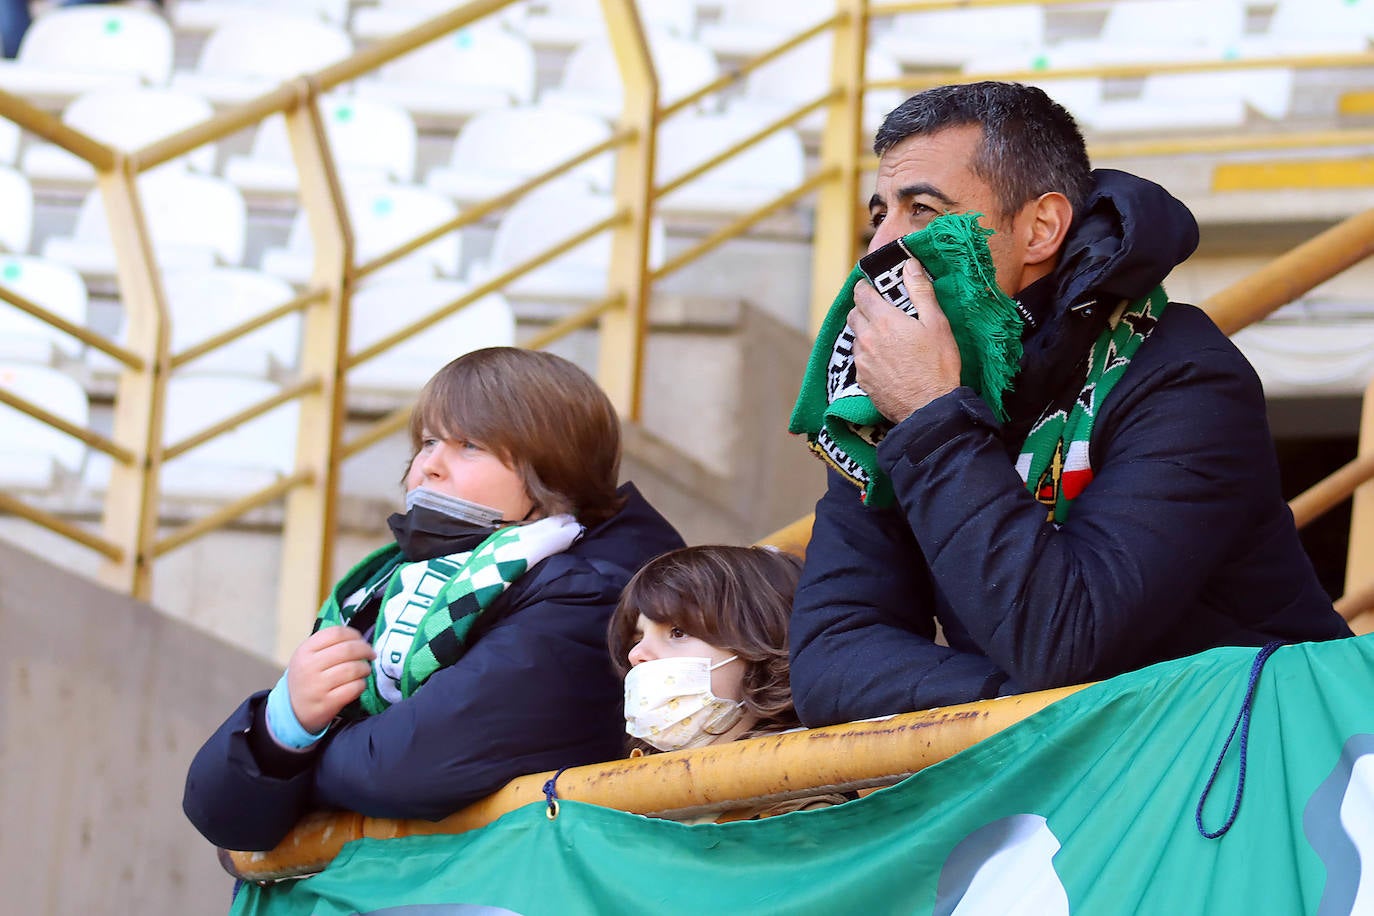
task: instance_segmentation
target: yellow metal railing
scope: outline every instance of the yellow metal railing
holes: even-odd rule
[[[1374,53],[1010,71],[972,76],[954,71],[916,73],[899,80],[865,80],[864,61],[871,19],[907,12],[1016,5],[1030,0],[927,0],[901,3],[837,0],[834,12],[669,105],[660,100],[656,69],[632,0],[601,0],[625,93],[622,111],[611,137],[360,264],[320,110],[320,97],[401,56],[503,9],[513,0],[473,0],[319,71],[303,75],[177,134],[129,151],[116,150],[1,91],[0,114],[84,160],[95,169],[116,248],[119,290],[127,317],[127,342],[118,345],[2,288],[0,298],[115,359],[121,367],[111,436],[75,427],[18,398],[0,399],[111,456],[113,466],[100,535],[9,496],[0,496],[0,507],[87,546],[107,558],[103,578],[115,587],[147,598],[153,560],[262,506],[286,498],[277,648],[283,653],[294,643],[330,580],[341,462],[405,428],[407,408],[398,408],[345,439],[347,373],[502,287],[556,252],[608,232],[614,249],[606,294],[528,337],[523,345],[541,348],[582,327],[599,328],[599,379],[627,420],[639,418],[648,302],[655,284],[777,213],[814,196],[812,315],[817,322],[861,245],[859,181],[873,158],[860,150],[865,92],[986,78],[1053,79],[1235,70],[1250,67],[1370,67]],[[169,321],[136,180],[148,170],[277,115],[284,116],[300,182],[300,200],[314,238],[315,266],[308,287],[290,300],[178,353],[169,352]],[[445,236],[495,215],[535,189],[608,152],[617,159],[612,213],[380,339],[352,352],[347,346],[351,295],[360,281]],[[754,210],[724,222],[659,265],[649,263],[649,231],[662,199],[729,159],[821,110],[826,114],[818,161],[804,181]],[[270,485],[170,532],[158,534],[159,476],[162,463],[288,402],[300,403],[296,469]],[[668,181],[655,176],[655,143],[664,121],[727,92],[750,73],[824,35],[834,47],[828,88]],[[178,442],[163,445],[162,412],[171,375],[244,336],[294,314],[303,317],[303,354],[296,379],[267,399]],[[1363,213],[1205,303],[1228,332],[1244,326],[1364,258],[1374,233],[1374,216]],[[1369,143],[1370,130],[1322,130],[1099,143],[1094,156],[1161,156],[1271,149],[1308,149]],[[1374,500],[1367,472],[1374,443],[1361,441],[1361,457],[1320,490],[1293,502],[1301,520],[1356,491],[1348,590],[1358,615],[1357,587],[1374,576]],[[1088,0],[1041,0],[1040,6],[1084,6]],[[805,523],[794,538],[804,547]]]

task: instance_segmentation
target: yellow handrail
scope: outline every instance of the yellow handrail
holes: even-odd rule
[[[103,336],[71,322],[59,315],[35,303],[18,293],[0,285],[0,299],[39,320],[112,357],[128,367],[138,370],[144,368],[145,362],[138,354],[109,340]]]

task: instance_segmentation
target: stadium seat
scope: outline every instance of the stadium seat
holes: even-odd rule
[[[344,186],[346,203],[353,225],[356,261],[362,264],[457,216],[458,210],[449,199],[419,186],[380,184],[361,184]],[[285,248],[270,248],[263,254],[262,271],[298,284],[307,283],[313,270],[314,256],[306,212],[297,212]],[[461,235],[453,231],[382,270],[378,276],[457,276],[461,266]]]
[[[23,174],[11,168],[0,167],[0,247],[10,252],[21,253],[28,251],[32,237],[34,216],[34,197],[30,182]]]
[[[355,85],[356,96],[395,104],[409,111],[421,124],[451,127],[480,112],[530,103],[534,93],[536,73],[535,54],[526,40],[498,26],[484,23],[443,36],[382,67],[374,78],[359,80]]]
[[[71,268],[53,261],[26,255],[0,256],[0,286],[79,326],[87,325],[88,292],[79,275]],[[58,353],[77,358],[83,345],[71,336],[5,302],[0,301],[0,360],[50,363]]]
[[[1279,67],[1237,71],[1152,74],[1144,79],[1138,99],[1110,99],[1100,105],[1093,119],[1093,128],[1105,132],[1155,131],[1185,129],[1222,129],[1240,127],[1246,120],[1247,105],[1268,117],[1277,120],[1286,117],[1290,106],[1293,72]]]
[[[1374,376],[1374,322],[1349,318],[1342,320],[1311,320],[1301,323],[1282,321],[1259,322],[1236,333],[1232,338],[1260,375],[1267,397],[1313,395],[1360,395]]]
[[[232,266],[241,263],[245,244],[246,205],[237,189],[222,179],[185,173],[161,171],[142,176],[139,181],[141,201],[158,262],[164,270],[211,267],[218,263]],[[72,237],[49,237],[43,248],[44,256],[69,264],[87,278],[111,278],[116,272],[115,253],[110,241],[110,228],[98,189],[90,191],[82,203]]]
[[[658,210],[662,215],[687,214],[737,215],[753,210],[803,182],[805,167],[805,155],[801,138],[795,130],[784,128],[741,152],[661,199]],[[657,181],[662,184],[686,172],[758,129],[755,119],[734,114],[700,114],[685,111],[665,121],[660,128],[657,148]]]
[[[543,92],[540,101],[543,106],[593,114],[612,122],[620,117],[623,105],[621,75],[608,38],[595,38],[583,43],[570,55],[558,85]],[[651,32],[648,37],[660,80],[659,89],[660,104],[668,105],[718,78],[720,74],[714,55],[702,45],[659,32]]]
[[[715,23],[702,25],[698,31],[698,40],[720,58],[736,58],[751,57],[774,46],[835,13],[834,0],[752,0],[745,2],[721,3],[719,20]]]
[[[582,182],[565,180],[550,183],[526,195],[505,213],[495,233],[489,261],[473,265],[468,278],[475,285],[523,262],[557,242],[609,216],[614,210],[613,198],[590,191]],[[537,300],[543,302],[589,301],[605,296],[612,246],[609,230],[569,250],[550,256],[502,289],[508,299]],[[661,220],[654,219],[650,228],[650,266],[663,262],[664,232]]]
[[[317,19],[280,13],[264,12],[251,18],[231,21],[215,30],[206,41],[193,72],[178,72],[172,78],[173,87],[206,98],[216,105],[227,105],[242,102],[275,88],[279,84],[300,74],[319,69],[350,55],[353,49],[348,33]]]
[[[143,84],[165,85],[172,71],[173,55],[172,31],[163,18],[149,11],[111,6],[79,6],[54,9],[36,19],[24,36],[15,61],[0,61],[0,88],[38,103],[64,105],[77,96],[96,89]]]
[[[897,14],[894,18],[892,28],[875,42],[876,47],[905,67],[920,69],[963,66],[975,58],[1008,55],[1022,56],[1040,49],[1045,45],[1045,11],[1033,3],[982,9],[950,9]]]
[[[1063,43],[1055,48],[1068,53],[1084,52],[1101,64],[1202,61],[1217,60],[1237,55],[1244,33],[1246,13],[1243,0],[1118,0],[1108,7],[1102,30],[1096,40],[1081,40]]]
[[[47,490],[53,487],[59,467],[75,474],[80,471],[86,448],[82,442],[6,404],[0,404],[0,485],[8,489]],[[89,423],[89,406],[85,392],[75,379],[51,367],[28,363],[0,362],[0,387],[75,425],[87,427]]]
[[[586,41],[605,36],[604,14],[599,0],[544,0],[536,7],[528,7],[523,19],[513,20],[513,26],[523,33],[535,48],[570,50]],[[641,22],[646,29],[662,31],[680,38],[691,38],[695,27],[696,8],[692,0],[642,0],[637,6]]]
[[[393,181],[409,182],[414,179],[417,137],[415,123],[404,109],[387,103],[350,97],[332,96],[321,101],[321,110],[336,168],[344,182],[352,183]],[[224,176],[248,195],[293,195],[300,185],[283,117],[274,116],[261,124],[255,135],[251,154],[231,157],[225,167]]]
[[[1266,30],[1262,34],[1245,38],[1241,44],[1242,55],[1248,57],[1334,53],[1356,53],[1368,50],[1370,38],[1374,38],[1374,4],[1349,0],[1278,0]]]
[[[447,362],[471,350],[491,346],[513,346],[515,342],[515,319],[509,303],[497,293],[479,299],[387,351],[352,368],[347,375],[350,391],[360,390],[415,392]],[[349,337],[349,352],[356,352],[462,296],[472,287],[459,281],[415,279],[366,283],[352,297]]]
[[[4,118],[0,118],[0,164],[7,165],[13,164],[17,161],[22,132],[18,125]]]
[[[285,281],[260,272],[242,268],[216,268],[205,270],[169,271],[163,278],[163,288],[171,325],[171,350],[174,355],[217,334],[240,324],[292,299],[296,293]],[[282,318],[188,364],[195,373],[241,374],[256,377],[268,377],[273,369],[294,367],[298,362],[301,316],[297,313]]]
[[[355,37],[362,40],[377,40],[408,29],[436,16],[454,9],[457,4],[452,0],[382,0],[377,5],[356,7],[353,14],[351,30]],[[517,4],[506,8],[490,17],[471,24],[479,28],[517,22],[525,14]]]
[[[131,151],[208,119],[213,115],[213,108],[203,99],[176,90],[134,87],[97,90],[78,97],[64,111],[62,121],[102,142],[126,151]],[[89,185],[94,179],[94,171],[86,162],[55,145],[41,143],[29,146],[23,157],[23,169],[33,182]],[[162,167],[189,168],[202,173],[213,173],[216,151],[214,144],[206,144]]]
[[[426,178],[426,186],[465,205],[489,198],[605,140],[611,132],[604,120],[591,115],[559,109],[536,106],[485,112],[468,121],[457,136],[448,165],[433,169]],[[609,190],[613,168],[613,153],[607,153],[577,167],[572,172],[597,190]]]
[[[744,94],[730,103],[730,110],[739,115],[752,117],[760,123],[779,118],[793,111],[802,104],[816,99],[828,93],[832,59],[832,41],[828,35],[821,35],[752,71],[746,76]],[[866,93],[864,105],[865,132],[871,132],[881,121],[882,117],[905,97],[895,90],[874,90]],[[869,52],[866,59],[866,78],[870,80],[893,79],[902,74],[895,60],[882,51],[876,49]],[[812,113],[796,125],[805,138],[813,139],[823,127],[826,114],[823,108]]]
[[[256,490],[293,471],[300,402],[291,401],[162,465],[160,481],[163,496],[175,498],[221,500],[234,498]],[[171,445],[205,429],[235,413],[257,404],[276,393],[280,387],[270,382],[233,375],[187,374],[169,379],[164,414],[164,444]]]
[[[175,22],[177,32],[191,34],[208,33],[224,25],[241,20],[255,21],[265,14],[285,13],[318,19],[340,28],[347,24],[350,0],[179,0],[169,8]]]

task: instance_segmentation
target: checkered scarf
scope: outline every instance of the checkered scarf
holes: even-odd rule
[[[363,695],[344,714],[353,717],[376,714],[417,691],[433,673],[458,661],[467,649],[469,633],[478,617],[518,578],[543,559],[568,549],[584,531],[571,515],[560,515],[499,529],[471,550],[422,561],[406,562],[394,543],[371,553],[340,580],[318,615],[317,628],[348,623],[381,589],[380,608],[371,640],[377,654]]]

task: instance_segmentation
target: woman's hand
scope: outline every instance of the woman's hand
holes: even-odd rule
[[[349,704],[363,693],[375,653],[358,630],[346,626],[336,626],[319,630],[303,642],[292,655],[287,668],[287,683],[292,709],[300,725],[311,734],[320,732]]]

